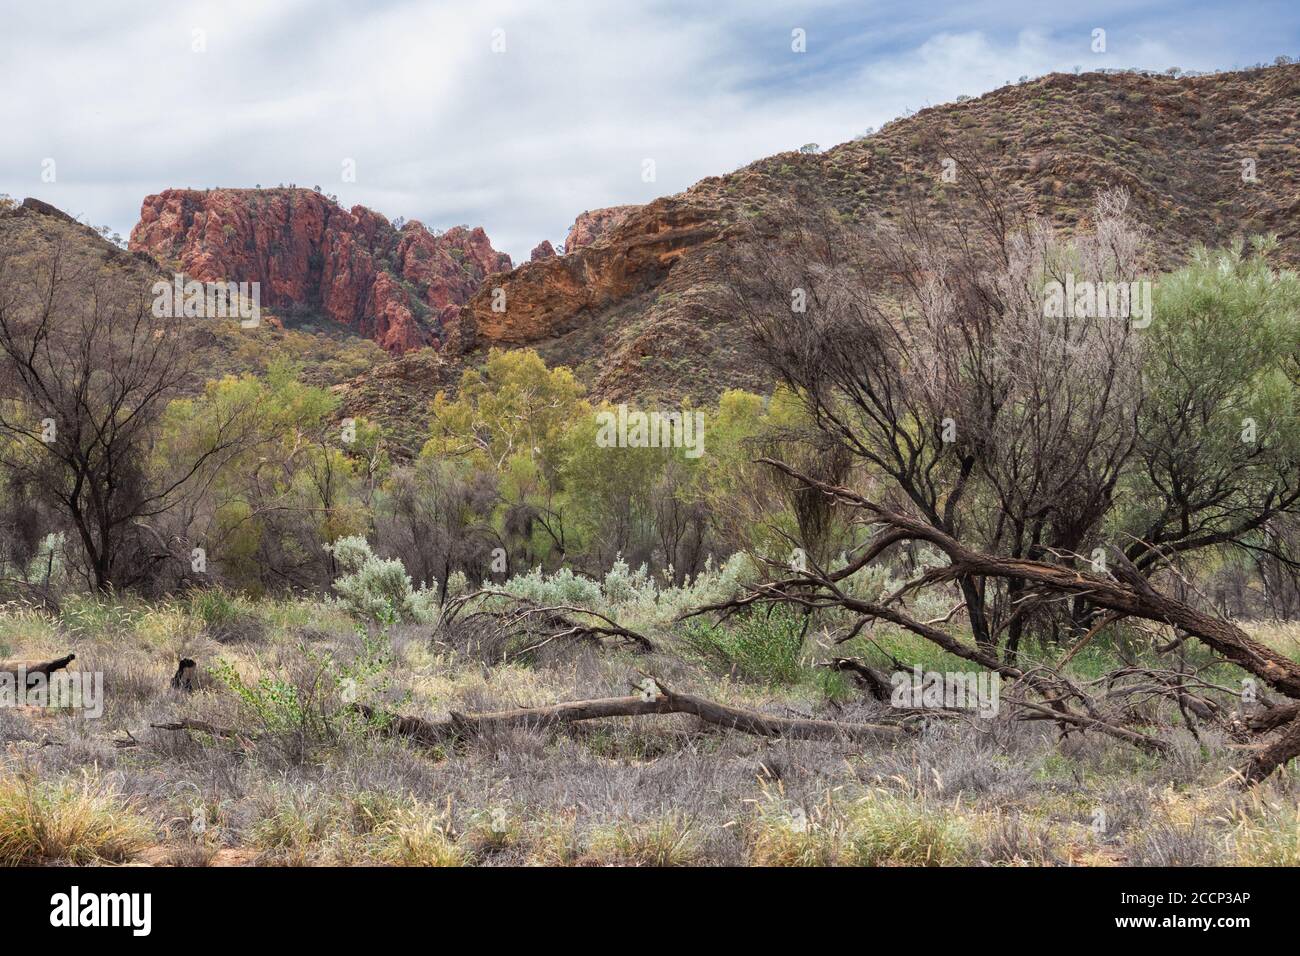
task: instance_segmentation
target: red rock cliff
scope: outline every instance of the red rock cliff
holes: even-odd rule
[[[511,269],[510,257],[493,249],[483,230],[457,227],[437,236],[415,221],[398,230],[383,216],[359,205],[348,212],[323,195],[306,189],[220,189],[212,190],[170,190],[144,199],[140,220],[131,233],[130,250],[148,252],[165,265],[202,281],[259,281],[263,305],[279,309],[306,308],[320,312],[395,353],[440,342],[443,327],[477,291],[488,274]]]
[[[536,259],[517,268],[498,282],[485,285],[469,302],[454,322],[449,322],[449,349],[460,352],[491,345],[512,346],[529,345],[567,333],[589,319],[596,311],[658,284],[682,257],[715,240],[721,231],[716,210],[673,198],[663,198],[643,206],[621,207],[629,211],[610,226],[604,241],[571,250],[567,244],[564,256]],[[500,288],[503,295],[493,296],[493,288]]]
[[[622,205],[586,211],[578,216],[570,229],[565,242],[565,253],[570,253],[591,244],[608,232],[614,229],[626,220],[630,214],[641,207],[634,205]]]

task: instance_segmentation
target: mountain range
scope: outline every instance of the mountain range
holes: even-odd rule
[[[1300,64],[1181,78],[1132,71],[1054,74],[913,114],[831,150],[780,153],[641,206],[597,208],[578,214],[561,252],[541,241],[528,262],[516,265],[476,226],[433,231],[418,222],[394,221],[360,205],[345,209],[329,196],[311,189],[171,189],[146,197],[125,253],[44,203],[31,199],[0,215],[0,242],[48,241],[55,232],[105,246],[104,257],[147,278],[179,272],[200,280],[258,281],[270,320],[253,334],[214,326],[196,330],[196,347],[212,349],[214,373],[260,366],[283,354],[302,362],[306,376],[339,392],[349,414],[366,414],[390,425],[402,450],[417,449],[426,403],[492,347],[534,347],[549,363],[570,365],[594,397],[647,403],[713,399],[725,387],[770,388],[736,324],[709,304],[727,260],[780,228],[780,210],[791,203],[818,204],[850,223],[894,216],[907,202],[936,203],[942,198],[943,144],[957,142],[979,151],[998,178],[1028,211],[1064,229],[1086,218],[1098,190],[1123,186],[1137,216],[1150,228],[1159,269],[1177,265],[1196,244],[1222,245],[1243,234],[1274,233],[1283,262],[1300,262]]]

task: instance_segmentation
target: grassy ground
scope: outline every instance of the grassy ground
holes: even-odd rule
[[[1104,738],[1073,736],[1063,742],[1040,722],[946,720],[896,744],[781,742],[719,731],[684,716],[606,720],[551,732],[512,732],[439,753],[374,734],[360,722],[334,716],[352,692],[425,717],[628,693],[629,681],[651,672],[672,687],[780,714],[868,720],[889,716],[887,706],[868,702],[844,677],[814,665],[827,654],[814,635],[800,646],[778,622],[755,622],[723,630],[700,624],[654,630],[659,649],[648,657],[614,647],[566,646],[503,664],[479,647],[455,646],[431,625],[359,626],[342,609],[319,600],[248,601],[212,592],[160,605],[70,600],[58,616],[12,606],[0,613],[0,658],[47,659],[75,650],[79,669],[104,673],[106,708],[101,719],[28,708],[0,708],[0,863],[367,864],[417,865],[510,864],[600,865],[1300,864],[1300,788],[1293,768],[1250,795],[1222,783],[1240,757],[1211,729],[1197,741],[1171,716],[1150,725],[1174,744],[1169,757],[1156,759]],[[901,635],[882,634],[880,644],[900,657],[943,670],[943,657]],[[197,659],[204,668],[195,694],[171,690],[170,679],[180,655]],[[233,738],[149,729],[186,716],[236,730]],[[1255,634],[1294,652],[1298,628],[1260,626]],[[1076,659],[1081,679],[1109,664],[1101,649]],[[882,651],[864,644],[855,652],[885,662]]]

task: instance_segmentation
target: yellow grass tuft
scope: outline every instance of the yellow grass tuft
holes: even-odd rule
[[[21,775],[0,780],[0,865],[27,865],[45,862],[82,864],[128,861],[155,840],[154,828],[110,787],[98,786],[88,775],[80,781],[40,782]]]

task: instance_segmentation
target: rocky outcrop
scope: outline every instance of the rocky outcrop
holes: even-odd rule
[[[75,219],[63,211],[43,201],[29,196],[23,200],[19,208],[23,213],[49,216],[70,223],[76,223]]]
[[[640,207],[617,207],[585,213],[573,224],[563,257],[529,263],[495,282],[502,292],[495,303],[481,292],[469,301],[447,342],[460,350],[495,345],[528,345],[549,362],[575,368],[592,396],[618,401],[682,396],[709,401],[727,387],[769,388],[771,379],[753,350],[748,331],[718,295],[728,270],[756,242],[779,241],[792,206],[865,229],[915,209],[947,220],[969,214],[974,200],[959,189],[960,202],[933,185],[953,143],[974,152],[986,175],[1024,212],[1066,231],[1090,216],[1097,193],[1119,186],[1129,192],[1131,213],[1152,230],[1152,270],[1174,268],[1196,243],[1218,246],[1241,234],[1277,233],[1279,262],[1294,265],[1300,258],[1295,181],[1275,174],[1243,184],[1241,157],[1256,157],[1259,169],[1285,169],[1300,139],[1300,64],[1272,68],[1189,78],[1123,73],[1056,74],[998,90],[973,100],[931,108],[885,125],[880,131],[817,153],[784,152],[698,183],[681,194]]]
[[[564,334],[578,326],[595,311],[658,285],[681,256],[719,236],[720,227],[718,211],[669,197],[641,206],[623,208],[633,210],[599,242],[559,256],[527,262],[503,278],[500,286],[481,289],[468,303],[452,326],[451,346],[460,353],[477,347],[528,345]]]
[[[531,250],[530,261],[535,262],[544,259],[552,258],[556,256],[556,252],[549,240],[544,240]]]
[[[417,456],[428,437],[427,410],[439,390],[453,390],[460,376],[460,367],[446,360],[445,354],[429,349],[421,349],[393,356],[372,366],[360,375],[331,386],[331,390],[340,400],[343,413],[381,423],[388,429],[384,444],[396,458],[408,460]]]
[[[565,253],[568,254],[590,245],[625,221],[640,206],[634,205],[622,205],[586,211],[578,216],[569,231],[565,244]]]
[[[218,189],[214,190],[169,190],[146,198],[129,242],[131,250],[149,253],[163,265],[203,281],[255,281],[261,284],[262,305],[275,309],[316,311],[397,353],[440,342],[444,326],[475,293],[489,274],[511,269],[510,257],[493,249],[483,229],[458,227],[436,235],[416,221],[397,229],[383,216],[360,205],[347,211],[322,194],[306,189]]]

